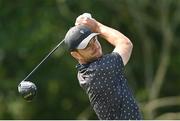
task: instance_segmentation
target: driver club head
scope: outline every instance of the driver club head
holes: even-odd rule
[[[18,86],[18,91],[26,101],[31,102],[32,100],[35,96],[37,92],[37,88],[35,84],[30,81],[22,81]]]

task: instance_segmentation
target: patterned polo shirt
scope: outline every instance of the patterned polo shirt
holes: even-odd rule
[[[77,65],[78,73],[78,79],[81,87],[85,90],[89,97],[90,102],[93,108],[99,119],[104,120],[139,120],[141,119],[141,115],[137,104],[129,87],[128,88],[127,80],[124,74],[124,67],[123,62],[121,57],[118,53],[114,52],[111,53],[103,56],[97,60],[93,62],[86,64],[79,64]]]

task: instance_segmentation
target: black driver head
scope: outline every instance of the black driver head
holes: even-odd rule
[[[18,86],[18,91],[22,96],[25,100],[29,102],[32,101],[32,100],[35,96],[37,92],[37,88],[35,84],[29,81],[22,81]]]

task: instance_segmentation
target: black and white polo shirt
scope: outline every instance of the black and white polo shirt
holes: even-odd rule
[[[90,102],[99,119],[104,120],[139,120],[141,119],[141,115],[137,104],[129,87],[128,88],[127,80],[124,74],[124,67],[123,62],[121,57],[118,53],[114,52],[111,53],[103,56],[97,60],[91,63],[87,64],[80,65],[80,64],[77,65],[78,73],[78,79],[81,87],[85,90],[89,97]]]

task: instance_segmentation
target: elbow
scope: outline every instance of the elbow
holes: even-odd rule
[[[133,49],[133,44],[128,38],[123,38],[125,39],[118,40],[116,45],[115,43],[115,46],[120,47],[121,47],[131,50]]]
[[[133,49],[133,43],[128,39],[126,39],[125,44],[128,48]]]
[[[133,44],[130,40],[129,45],[132,50],[133,48]]]

